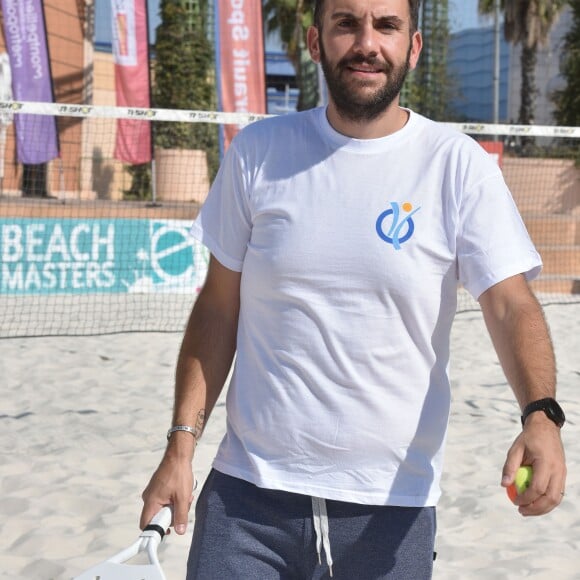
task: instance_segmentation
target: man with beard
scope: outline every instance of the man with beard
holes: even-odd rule
[[[565,466],[560,431],[564,416],[555,400],[555,362],[547,326],[527,283],[542,266],[496,164],[475,141],[399,106],[399,94],[407,72],[415,67],[423,44],[418,27],[419,0],[319,0],[307,39],[312,58],[323,66],[329,90],[329,106],[266,120],[246,127],[233,141],[191,233],[208,246],[212,255],[207,279],[192,311],[177,363],[174,414],[165,455],[143,494],[142,527],[162,505],[172,505],[175,531],[184,533],[192,497],[194,449],[237,355],[227,397],[227,431],[197,502],[187,579],[362,578],[426,579],[431,577],[443,452],[450,402],[448,369],[450,335],[459,281],[479,300],[499,358],[522,411],[522,431],[508,452],[501,485],[511,485],[519,465],[534,465],[532,486],[516,500],[523,516],[546,514],[560,503],[565,483]]]

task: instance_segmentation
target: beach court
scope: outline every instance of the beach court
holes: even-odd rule
[[[0,373],[2,377],[2,408],[0,415],[1,512],[0,535],[1,577],[13,580],[67,579],[123,548],[135,538],[141,506],[140,494],[162,455],[171,414],[174,365],[181,336],[177,333],[126,333],[88,337],[20,338],[0,340]],[[559,397],[569,419],[563,430],[569,472],[566,498],[558,510],[540,519],[522,519],[499,484],[505,452],[520,429],[518,409],[497,361],[479,312],[460,313],[454,323],[451,370],[453,403],[438,521],[436,580],[507,579],[524,578],[574,580],[580,578],[579,446],[580,304],[545,306],[558,358]],[[201,483],[205,478],[224,429],[225,409],[222,395],[196,453],[195,472]],[[184,538],[172,533],[161,547],[160,558],[168,580],[182,580],[192,526]]]

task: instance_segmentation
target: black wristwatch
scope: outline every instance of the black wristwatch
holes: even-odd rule
[[[549,419],[555,423],[560,428],[565,424],[565,415],[561,407],[554,398],[545,398],[533,402],[527,405],[524,409],[521,418],[522,428],[524,425],[527,417],[532,413],[538,411],[543,411]]]

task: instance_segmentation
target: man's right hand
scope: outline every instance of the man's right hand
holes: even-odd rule
[[[191,462],[191,458],[186,456],[175,456],[166,454],[142,494],[144,504],[140,520],[140,528],[144,529],[159,510],[165,506],[172,506],[173,520],[172,524],[176,533],[182,535],[187,531],[188,515],[193,499],[193,484],[194,480]]]

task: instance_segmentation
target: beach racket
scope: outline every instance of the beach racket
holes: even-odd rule
[[[157,552],[158,547],[171,523],[172,513],[170,507],[163,507],[154,517],[141,533],[136,541],[130,546],[108,559],[82,573],[72,580],[166,580],[158,559]],[[149,562],[145,564],[131,564],[127,561],[141,553],[146,553]]]

